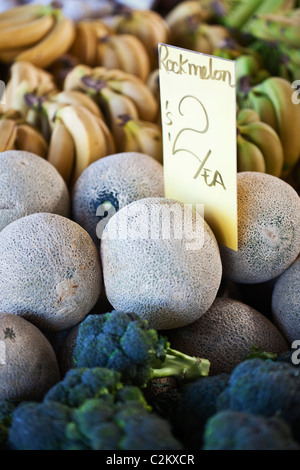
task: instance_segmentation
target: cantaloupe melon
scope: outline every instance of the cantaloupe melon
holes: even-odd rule
[[[60,375],[56,356],[52,347],[42,332],[35,326],[31,323],[17,315],[9,313],[0,313],[0,399],[10,399],[18,401],[27,400],[41,400],[46,392],[60,380]]]
[[[300,197],[290,184],[279,178],[271,175],[258,172],[240,172],[237,176],[238,222],[238,251],[220,245],[224,277],[233,281],[246,284],[266,282],[277,277],[293,263],[300,252]]]
[[[0,228],[1,231],[5,226],[21,217],[38,212],[48,212],[57,214],[68,217],[70,213],[70,197],[68,189],[63,179],[54,166],[44,159],[34,154],[24,151],[11,150],[0,153]]]
[[[192,324],[166,332],[173,348],[190,355],[198,357],[204,357],[210,361],[210,374],[228,373],[248,355],[254,345],[265,351],[279,354],[289,349],[286,341],[275,325],[257,310],[240,301],[229,298],[218,297],[204,315]]]
[[[164,187],[163,166],[152,157],[147,155],[136,152],[124,152],[105,157],[91,164],[81,175],[78,179],[74,187],[72,194],[72,218],[84,228],[90,235],[98,246],[99,242],[103,230],[110,216],[126,205],[136,200],[148,197],[164,197]]]
[[[295,341],[300,341],[300,257],[298,257],[296,261],[283,273],[279,277],[276,281],[272,294],[272,312],[274,321],[289,343],[291,344]]]
[[[148,321],[149,326],[158,329],[179,327],[190,323],[201,317],[214,301],[221,282],[222,268],[218,245],[212,230],[200,215],[196,218],[196,213],[190,206],[186,207],[183,203],[165,198],[154,198],[150,197],[133,202],[119,210],[108,222],[104,230],[100,248],[105,289],[110,304],[117,310],[136,313]]]
[[[43,330],[57,331],[67,329],[80,322],[94,306],[100,296],[102,276],[99,253],[89,235],[85,230],[72,220],[56,214],[44,213],[37,213],[26,216],[11,223],[0,232],[0,310],[19,315],[30,321]]]

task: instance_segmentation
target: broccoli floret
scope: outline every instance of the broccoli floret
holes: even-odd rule
[[[19,402],[9,399],[1,399],[0,402],[0,450],[8,450],[8,437],[9,429],[11,424],[12,414],[15,409],[18,406]]]
[[[173,411],[173,415],[171,419],[174,433],[183,443],[186,449],[190,449],[201,450],[204,427],[208,419],[217,412],[216,403],[220,394],[227,386],[229,378],[229,374],[222,373],[214,376],[203,377],[190,384],[183,386],[181,392],[181,398],[178,403],[178,405]]]
[[[115,393],[124,386],[121,381],[121,374],[113,370],[99,367],[94,368],[80,368],[70,369],[62,380],[53,386],[46,394],[44,398],[45,401],[55,401],[73,407],[77,407],[90,398],[98,398],[105,395]]]
[[[257,359],[249,359],[239,364],[231,373],[227,387],[219,396],[217,402],[217,407],[218,411],[227,409],[246,412],[267,417],[278,416],[284,420],[290,425],[296,440],[299,440],[300,432],[300,375],[298,369],[285,362]]]
[[[80,369],[70,371],[60,383],[52,388],[44,398],[42,402],[23,402],[13,411],[8,439],[11,448],[17,450],[140,450],[148,449],[181,450],[183,446],[173,435],[168,421],[163,419],[154,413],[146,401],[141,389],[132,385],[122,385],[119,381],[119,373],[102,368]],[[88,386],[86,381],[91,378],[92,387]],[[67,389],[74,386],[75,391]]]
[[[148,327],[148,322],[134,313],[128,313],[114,310],[104,314],[95,314],[89,315],[79,324],[76,342],[73,353],[74,367],[104,367],[115,370],[121,373],[123,382],[142,387],[146,386],[152,378],[174,376],[180,381],[194,380],[202,376],[208,375],[210,364],[208,360],[189,356],[171,348],[167,338],[159,335],[157,331]]]
[[[204,429],[203,444],[202,450],[300,450],[298,443],[294,440],[291,430],[287,423],[281,419],[276,417],[268,417],[251,414],[246,412],[230,410],[224,410],[215,414],[209,418]]]

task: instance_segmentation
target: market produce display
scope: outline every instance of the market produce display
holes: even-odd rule
[[[81,15],[68,15],[63,3],[41,1],[13,3],[0,12],[0,450],[138,450],[192,452],[211,450],[300,450],[300,274],[300,2],[296,0],[211,0],[153,1],[151,8],[135,8],[116,2],[102,2],[97,11],[80,8]],[[159,42],[236,62],[236,133],[238,224],[238,251],[222,246],[207,221],[184,203],[165,197],[162,122],[160,98],[158,48]],[[202,228],[201,234],[193,230],[198,222]]]

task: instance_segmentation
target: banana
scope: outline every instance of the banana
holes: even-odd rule
[[[128,115],[136,119],[139,117],[138,112],[134,104],[131,99],[124,95],[119,94],[112,90],[108,87],[104,87],[101,91],[100,98],[104,111],[105,120],[111,132],[115,142],[117,151],[123,151],[124,141],[124,130],[119,122],[121,116]]]
[[[271,101],[267,95],[258,92],[255,87],[248,93],[248,101],[251,108],[257,112],[261,121],[266,123],[269,125],[278,133],[278,124],[276,115],[274,107]]]
[[[126,11],[115,19],[115,25],[114,29],[117,34],[132,34],[140,39],[147,51],[149,56],[151,69],[158,67],[158,43],[168,43],[171,36],[170,28],[164,18],[156,11],[149,9],[132,9]]]
[[[248,1],[242,1],[237,3],[237,5],[228,12],[223,21],[225,26],[231,29],[239,31],[248,20],[255,14],[256,10],[261,4],[261,0],[252,0]]]
[[[251,23],[258,16],[264,14],[285,14],[294,9],[295,5],[295,0],[265,0],[259,3],[261,4],[256,8],[254,18],[252,15],[249,20],[244,23],[242,30],[244,33],[250,31]]]
[[[83,64],[79,64],[72,68],[72,69],[66,76],[64,82],[64,90],[76,90],[87,91],[90,89],[89,88],[85,86],[83,81],[81,80],[85,77],[90,77],[92,73],[93,69],[93,68]]]
[[[49,14],[37,18],[25,23],[21,25],[18,24],[14,26],[6,27],[2,28],[0,23],[0,49],[5,50],[10,49],[14,49],[26,46],[31,46],[37,43],[43,39],[52,29],[55,23],[53,15]]]
[[[4,64],[10,65],[18,54],[19,54],[26,50],[27,48],[25,45],[24,47],[20,47],[15,49],[5,49],[1,50],[0,48],[0,62],[2,62]]]
[[[75,23],[68,17],[64,16],[62,12],[58,10],[55,14],[55,21],[52,28],[44,38],[22,53],[16,56],[15,61],[27,61],[43,69],[48,67],[69,50],[73,43],[76,33]]]
[[[74,41],[70,49],[70,54],[78,58],[81,63],[86,64],[93,67],[96,63],[97,53],[97,36],[95,30],[89,22],[85,21],[79,21],[76,25],[76,33]]]
[[[108,72],[105,80],[107,84],[114,92],[119,93],[127,97],[133,102],[138,112],[138,114],[141,120],[149,121],[153,121],[156,119],[158,110],[158,102],[146,83],[137,77],[131,74],[120,73],[114,76],[112,72],[111,76]]]
[[[16,139],[17,127],[15,121],[10,119],[0,119],[0,152],[1,152],[14,149],[15,139]]]
[[[265,172],[274,176],[280,177],[282,173],[284,158],[282,145],[278,135],[271,126],[260,121],[257,121],[246,124],[237,126],[242,137],[249,141],[258,147],[262,153],[265,161]]]
[[[40,156],[40,157],[45,158],[47,157],[48,147],[48,143],[40,132],[32,126],[26,123],[21,123],[17,125],[17,130],[15,142],[16,149],[30,152]]]
[[[288,15],[284,15],[273,13],[268,14],[262,14],[257,16],[252,22],[249,28],[249,32],[255,37],[265,40],[277,42],[279,41],[284,43],[293,47],[299,47],[300,41],[300,17],[289,17]]]
[[[47,159],[57,170],[61,175],[65,181],[68,186],[71,183],[72,175],[75,162],[75,144],[72,136],[68,129],[65,125],[61,120],[57,118],[54,123],[54,124],[50,139]]]
[[[252,122],[256,122],[260,120],[259,114],[253,109],[248,108],[244,108],[244,109],[239,110],[237,114],[237,125],[240,126],[252,123]]]
[[[44,8],[43,6],[34,3],[34,4],[17,5],[12,8],[5,10],[0,13],[0,22],[6,22],[10,21],[12,22],[21,20],[23,22],[29,19],[32,19],[40,15]]]
[[[61,108],[57,113],[57,118],[63,122],[72,136],[75,144],[75,163],[71,185],[73,185],[85,168],[95,161],[105,156],[107,152],[105,137],[103,132],[100,132],[100,128],[95,119],[95,115],[83,106],[77,105],[69,105]]]
[[[93,99],[87,94],[82,91],[76,90],[63,90],[56,94],[51,97],[51,101],[58,103],[67,105],[71,104],[84,106],[91,112],[96,115],[103,118],[102,112]]]
[[[150,72],[150,59],[147,51],[142,42],[137,37],[132,34],[123,34],[112,34],[105,37],[98,43],[99,45],[103,44],[106,49],[102,50],[101,63],[99,60],[98,65],[108,68],[119,68],[138,77],[145,82]],[[112,52],[116,55],[116,66],[111,60]],[[111,51],[109,54],[108,49],[109,47]],[[106,50],[106,53],[102,53]],[[98,61],[100,58],[98,55]]]
[[[131,151],[144,153],[151,156],[160,163],[163,163],[163,156],[162,133],[161,126],[151,122],[142,121],[138,119],[134,119],[129,116],[123,118],[122,126],[125,132],[125,141],[123,151],[127,152]]]
[[[99,116],[95,116],[95,119],[100,129],[104,136],[106,144],[106,154],[109,155],[114,154],[116,151],[116,145],[112,134],[106,123],[103,118]]]
[[[165,16],[165,20],[169,27],[172,35],[176,33],[180,27],[183,21],[189,18],[196,18],[200,22],[207,22],[211,17],[211,13],[204,3],[202,3],[197,0],[187,0],[174,5]]]
[[[105,37],[101,38],[97,44],[97,48],[96,65],[97,67],[102,66],[108,69],[121,69],[121,65],[119,56],[116,52],[111,46],[109,39],[109,35]]]
[[[237,172],[248,171],[255,171],[265,173],[266,171],[266,166],[265,162],[264,157],[261,151],[256,145],[249,141],[245,139],[238,133],[237,140]]]
[[[199,25],[195,31],[194,38],[195,38],[192,44],[192,49],[199,52],[205,53],[212,54],[215,49],[222,47],[222,44],[225,44],[225,41],[231,38],[229,30],[222,25],[212,25],[203,23]]]
[[[256,90],[267,96],[271,101],[275,111],[278,125],[278,134],[282,144],[284,153],[284,160],[283,171],[286,172],[290,171],[297,162],[300,155],[300,136],[299,132],[300,126],[300,104],[294,104],[292,100],[293,90],[290,82],[280,77],[270,77],[262,82],[262,83],[256,86]]]

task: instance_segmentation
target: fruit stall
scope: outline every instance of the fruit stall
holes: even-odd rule
[[[3,1],[0,7],[0,450],[98,450],[108,452],[105,464],[140,464],[144,450],[151,464],[194,464],[204,450],[300,450],[300,7],[299,0],[246,0],[66,1]],[[228,185],[220,170],[210,175],[204,156],[173,145],[172,166],[177,152],[200,160],[190,188],[184,181],[185,170],[175,164],[170,169],[167,145],[172,136],[167,126],[173,123],[172,100],[162,98],[168,85],[176,99],[176,75],[185,75],[188,53],[233,65],[236,74],[229,107],[224,95],[207,95],[207,126],[201,133],[224,150],[218,159],[231,174],[236,224],[228,220],[226,232],[236,231],[236,249],[219,239],[219,217],[226,219],[223,196]],[[211,81],[225,82],[225,71],[191,66],[200,73],[199,88]],[[204,185],[214,189],[214,210],[200,215],[192,204],[207,205],[200,199]],[[161,44],[180,52],[180,63],[161,59]],[[217,131],[207,133],[213,114],[218,109]],[[200,191],[191,205],[187,204],[194,184]],[[226,128],[231,125],[234,149],[230,148]],[[200,129],[197,114],[192,130]],[[169,74],[163,83],[162,69]],[[232,121],[229,108],[235,109]]]

